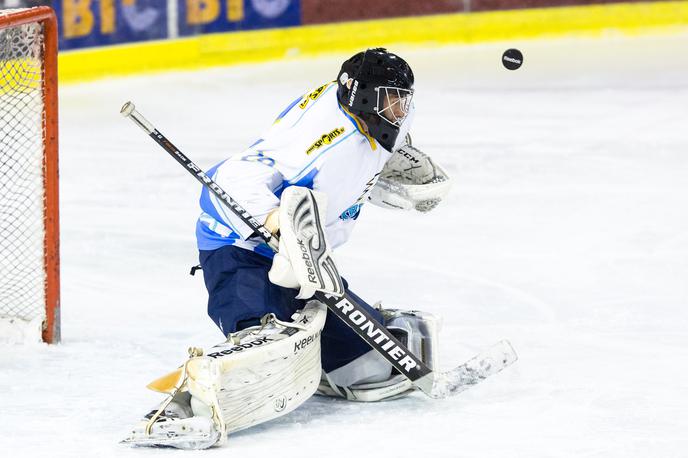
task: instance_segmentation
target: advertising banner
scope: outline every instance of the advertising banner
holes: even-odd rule
[[[180,36],[184,36],[207,33],[282,27],[299,25],[301,16],[299,0],[178,0],[178,31]]]
[[[166,0],[54,0],[53,7],[57,13],[59,20],[60,41],[59,45],[61,50],[93,46],[97,46],[167,38],[167,7]]]
[[[300,0],[54,0],[52,4],[60,21],[60,49],[64,50],[87,47],[151,40],[155,40],[207,33],[282,27],[299,25],[301,21]]]
[[[59,22],[60,50],[67,50],[90,47],[192,36],[203,34],[275,28],[399,17],[411,17],[453,13],[466,13],[481,11],[605,3],[613,3],[621,0],[436,0],[430,1],[408,0],[165,0],[0,0],[0,8],[11,8],[50,5],[56,10]],[[641,0],[623,0],[627,2],[636,2]]]

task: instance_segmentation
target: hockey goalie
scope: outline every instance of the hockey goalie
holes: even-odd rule
[[[277,253],[256,234],[256,228],[248,225],[205,187],[200,198],[201,213],[196,228],[200,262],[208,295],[208,313],[226,340],[210,349],[190,348],[188,360],[178,369],[152,382],[148,387],[165,395],[163,402],[151,410],[132,430],[124,442],[137,446],[163,446],[190,449],[207,448],[223,442],[229,433],[288,414],[315,393],[357,401],[384,401],[406,396],[415,389],[412,383],[313,296],[318,292],[337,296],[348,293],[428,367],[433,367],[439,321],[428,313],[371,306],[351,292],[339,272],[332,252],[348,239],[366,201],[390,209],[429,212],[449,193],[450,177],[435,161],[411,144],[409,132],[414,112],[414,76],[407,62],[381,47],[358,53],[343,63],[336,79],[298,97],[281,112],[269,129],[247,149],[222,161],[207,174],[273,234],[280,237]]]

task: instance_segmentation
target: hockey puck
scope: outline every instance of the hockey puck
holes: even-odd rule
[[[502,56],[502,65],[509,70],[515,70],[521,67],[523,60],[523,56],[521,52],[517,49],[512,48],[505,51]]]

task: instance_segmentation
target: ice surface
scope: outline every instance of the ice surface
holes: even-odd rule
[[[688,130],[688,32],[662,36],[514,42],[462,47],[395,49],[412,63],[417,79],[415,143],[445,165],[456,182],[447,201],[429,215],[390,212],[366,205],[350,243],[338,252],[339,266],[360,296],[392,306],[409,306],[444,315],[440,361],[446,370],[504,337],[510,339],[521,358],[514,366],[455,398],[434,402],[420,394],[395,402],[365,405],[314,398],[287,417],[233,435],[223,449],[201,452],[212,456],[320,456],[575,457],[688,457]],[[206,297],[201,276],[188,277],[188,269],[196,260],[194,233],[199,184],[118,111],[127,99],[199,165],[206,168],[250,144],[284,106],[304,91],[334,77],[344,55],[323,58],[121,79],[61,88],[62,345],[0,346],[0,441],[3,457],[102,457],[182,455],[174,451],[129,449],[117,444],[132,424],[160,399],[143,386],[183,361],[188,346],[211,346],[222,337],[205,314]],[[520,71],[507,71],[500,65],[501,52],[510,47],[520,48],[526,60]]]

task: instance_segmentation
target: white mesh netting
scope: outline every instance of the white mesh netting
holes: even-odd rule
[[[39,327],[45,315],[44,223],[43,140],[43,97],[42,86],[43,36],[41,23],[0,28],[0,321],[15,323],[22,320]],[[8,13],[0,11],[0,17]]]

